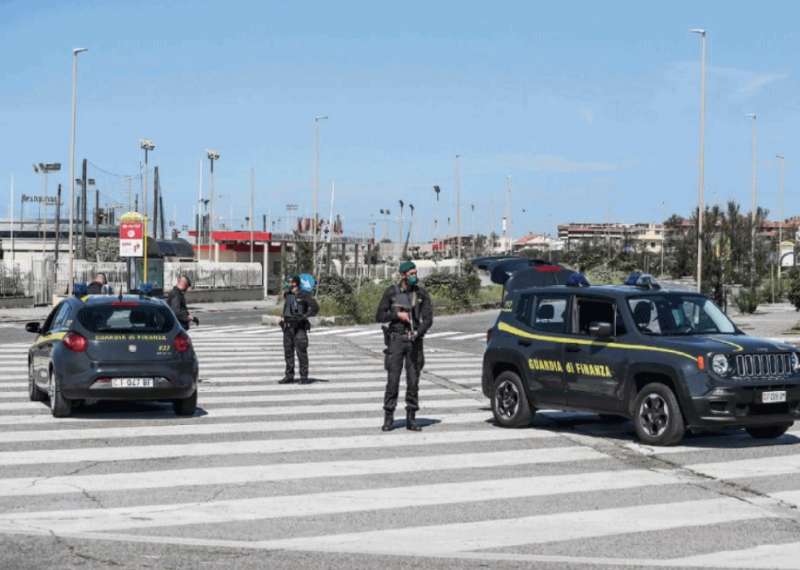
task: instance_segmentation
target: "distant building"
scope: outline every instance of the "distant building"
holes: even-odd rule
[[[553,251],[561,251],[564,247],[564,242],[560,239],[552,237],[546,234],[540,234],[532,233],[513,241],[512,248],[514,252],[523,252],[527,250],[542,251],[550,252]]]
[[[663,224],[643,223],[626,224],[622,223],[604,223],[586,222],[562,224],[558,225],[558,235],[567,251],[573,250],[583,245],[598,246],[608,245],[616,250],[645,251],[652,253],[659,253],[665,238],[665,228]]]

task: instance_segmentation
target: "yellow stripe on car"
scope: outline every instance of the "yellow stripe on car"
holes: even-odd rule
[[[574,344],[586,346],[594,346],[618,349],[623,350],[636,350],[649,351],[672,354],[687,358],[697,363],[696,357],[690,354],[676,350],[646,345],[642,345],[581,339],[560,337],[530,333],[501,321],[497,327],[503,331],[519,337],[546,342],[565,344]]]
[[[52,333],[42,336],[37,337],[34,343],[34,346],[50,341],[57,340],[62,340],[66,334],[66,332],[55,332],[57,333]]]
[[[728,345],[734,348],[735,348],[735,352],[741,352],[745,349],[740,345],[738,344],[733,342],[711,337],[714,341]]]

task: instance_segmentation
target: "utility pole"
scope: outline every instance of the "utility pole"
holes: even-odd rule
[[[255,183],[255,170],[251,166],[250,177],[250,194],[249,217],[250,243],[250,263],[254,263],[254,230],[253,228],[254,222],[253,218],[254,214],[254,205]]]
[[[400,209],[399,217],[398,238],[398,245],[397,243],[398,251],[398,260],[402,258],[401,251],[403,240],[403,214],[405,205],[403,200],[399,200],[398,202]]]
[[[142,180],[142,194],[143,198],[142,205],[142,210],[146,219],[148,206],[148,174],[149,164],[148,162],[149,152],[155,150],[155,145],[150,139],[140,139],[139,144],[140,148],[144,151],[144,170]]]
[[[73,57],[72,64],[72,94],[70,154],[70,169],[69,173],[70,183],[69,235],[69,253],[68,276],[68,293],[72,295],[73,289],[74,261],[74,217],[75,195],[75,155],[77,120],[77,55],[88,50],[88,48],[76,48],[72,50]]]
[[[219,153],[213,150],[207,150],[207,154],[210,164],[209,189],[210,198],[210,210],[208,224],[208,231],[209,261],[211,261],[214,248],[213,239],[213,233],[215,194],[214,162],[220,158]]]
[[[94,213],[95,231],[95,257],[97,260],[97,255],[99,251],[99,222],[100,218],[99,201],[99,189],[95,188],[95,209]]]
[[[313,194],[312,243],[312,274],[316,275],[317,271],[317,255],[318,211],[318,203],[320,168],[320,134],[319,125],[320,121],[328,119],[328,116],[316,116],[314,119],[314,162],[313,185]]]
[[[87,159],[83,159],[82,164],[81,191],[81,259],[85,260],[87,256],[86,241],[87,211],[87,187],[88,183],[87,172]]]
[[[10,216],[11,222],[10,229],[11,251],[11,256],[12,272],[13,270],[13,266],[15,262],[15,245],[14,228],[15,222],[14,218],[15,214],[15,184],[14,175],[12,174],[10,178]]]
[[[55,234],[55,245],[54,258],[56,266],[58,265],[60,242],[60,222],[61,218],[60,213],[61,205],[62,187],[60,183],[57,188],[56,203]],[[13,217],[12,219],[12,261],[13,259]]]
[[[460,168],[460,155],[455,155],[455,173],[454,180],[456,204],[456,221],[457,243],[457,257],[458,263],[457,274],[461,276],[462,270],[462,250],[461,227],[461,209],[460,205],[461,191]]]
[[[163,217],[163,212],[159,212],[160,201],[159,172],[158,165],[154,169],[153,198],[153,213],[152,224],[151,222],[153,239],[158,239],[159,216]]]
[[[702,291],[703,236],[704,228],[704,143],[705,117],[705,72],[706,50],[706,31],[702,29],[691,29],[691,33],[699,34],[701,39],[701,63],[700,116],[699,151],[698,201],[697,257],[697,268],[696,272],[697,288],[698,293]]]
[[[785,162],[785,157],[780,154],[776,154],[776,159],[778,159],[780,167],[779,186],[779,205],[780,215],[778,245],[777,257],[778,261],[777,273],[779,288],[779,293],[782,293],[782,283],[781,279],[782,273],[782,244],[784,219],[784,196]]]
[[[751,140],[752,156],[752,188],[751,221],[751,244],[750,267],[750,283],[752,292],[755,292],[755,246],[757,231],[756,227],[757,215],[757,170],[756,147],[756,121],[757,117],[755,113],[746,115],[752,119],[752,136]]]
[[[509,174],[506,178],[507,185],[506,208],[506,227],[508,251],[509,254],[513,254],[513,239],[511,229],[511,213],[512,179]]]

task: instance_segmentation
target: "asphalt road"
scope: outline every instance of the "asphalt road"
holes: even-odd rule
[[[25,398],[25,349],[28,338],[15,327],[0,330],[0,568],[487,568],[691,568],[800,568],[800,427],[773,442],[756,442],[740,431],[688,436],[680,447],[653,449],[635,443],[630,423],[608,423],[591,414],[541,411],[530,429],[504,430],[495,426],[479,389],[482,336],[495,319],[492,312],[438,319],[426,343],[428,357],[421,393],[423,433],[408,432],[399,413],[394,433],[381,434],[382,340],[376,326],[318,329],[311,336],[313,385],[276,385],[282,369],[280,333],[258,325],[259,311],[237,305],[229,311],[199,306],[200,327],[191,332],[201,361],[201,411],[193,418],[175,418],[164,404],[93,405],[69,419],[54,420],[43,406]],[[752,330],[789,319],[778,310],[763,313],[764,324],[749,322]]]

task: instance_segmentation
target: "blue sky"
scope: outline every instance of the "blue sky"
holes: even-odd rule
[[[37,193],[41,185],[30,163],[60,160],[65,168],[58,179],[66,184],[69,143],[71,48],[89,47],[80,57],[78,155],[112,173],[136,174],[141,156],[137,141],[144,136],[158,144],[151,161],[160,167],[168,215],[176,210],[179,223],[189,223],[197,195],[199,163],[208,147],[220,151],[216,182],[223,218],[247,216],[250,167],[256,169],[256,212],[283,216],[288,202],[310,210],[313,155],[313,116],[323,114],[321,153],[322,212],[327,215],[329,181],[336,180],[337,204],[349,232],[365,232],[382,207],[398,212],[397,199],[416,204],[418,231],[430,235],[435,204],[432,184],[441,185],[440,220],[453,213],[454,156],[460,153],[464,231],[499,227],[506,175],[513,179],[514,231],[552,231],[557,223],[583,220],[658,221],[671,211],[687,213],[696,201],[699,88],[699,39],[687,31],[692,27],[708,28],[706,190],[708,201],[750,200],[750,124],[744,113],[758,112],[759,203],[778,213],[777,153],[786,154],[786,215],[799,213],[795,188],[800,168],[800,94],[797,69],[799,7],[792,2],[577,2],[205,2],[100,2],[80,1],[34,2],[0,0],[0,129],[4,133],[0,165],[0,215],[8,214],[9,176],[14,173],[18,192]],[[125,180],[90,169],[105,197],[127,200]]]

